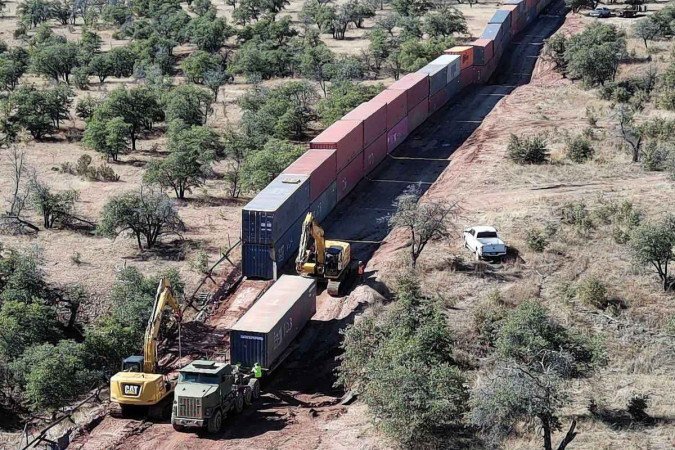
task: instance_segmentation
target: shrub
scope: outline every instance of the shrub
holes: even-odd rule
[[[577,287],[577,294],[580,300],[585,304],[600,309],[605,309],[608,305],[607,290],[604,284],[597,278],[593,276],[589,276]]]
[[[561,211],[562,219],[561,219],[563,223],[574,226],[578,232],[585,233],[594,227],[594,225],[586,205],[584,202],[578,201],[580,202],[574,202],[564,205]]]
[[[536,229],[530,229],[526,231],[526,240],[528,248],[533,251],[540,253],[544,251],[549,244],[549,236],[544,230]]]
[[[106,164],[102,164],[96,171],[97,178],[103,181],[115,182],[120,180],[120,175],[116,174],[112,167]]]
[[[567,154],[568,158],[574,162],[578,163],[582,163],[593,157],[594,150],[589,141],[585,138],[581,136],[577,136],[568,143],[567,148]]]
[[[549,162],[549,152],[546,146],[546,142],[543,136],[539,135],[531,137],[521,137],[511,134],[507,149],[507,157],[518,164],[543,164]]]

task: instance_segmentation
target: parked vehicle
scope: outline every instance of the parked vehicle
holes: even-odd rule
[[[475,226],[464,230],[464,243],[465,247],[475,254],[477,260],[488,258],[495,258],[507,255],[507,248],[505,244],[499,237],[495,228],[487,226]]]
[[[210,433],[217,433],[222,427],[222,422],[230,412],[241,413],[246,405],[250,404],[260,396],[260,381],[248,373],[241,373],[238,367],[230,364],[203,360],[198,360],[191,363],[179,371],[179,380],[176,386],[171,418],[172,427],[177,431],[184,431],[188,429],[205,429]]]
[[[640,6],[636,5],[629,5],[625,7],[624,8],[624,9],[620,11],[619,16],[623,18],[633,18],[637,16],[638,12],[640,12]]]
[[[602,18],[606,18],[611,17],[612,13],[610,9],[606,7],[597,7],[589,13],[589,16],[593,17]]]

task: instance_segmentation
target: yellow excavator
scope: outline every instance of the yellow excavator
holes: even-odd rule
[[[340,296],[344,287],[350,280],[355,268],[351,256],[350,244],[342,241],[324,239],[324,230],[309,211],[303,223],[298,255],[296,259],[296,272],[302,276],[315,278],[319,281],[327,282],[327,291],[332,296]]]
[[[138,413],[142,411],[152,418],[163,418],[170,414],[171,408],[171,400],[176,381],[170,380],[164,375],[158,373],[158,363],[157,348],[164,307],[169,306],[180,321],[181,310],[168,280],[165,278],[160,281],[155,298],[152,312],[145,331],[143,356],[131,356],[123,360],[122,369],[110,379],[111,415],[125,417],[134,411]]]

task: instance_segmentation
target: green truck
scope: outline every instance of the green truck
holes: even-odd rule
[[[241,373],[237,366],[225,363],[197,359],[179,371],[179,379],[175,389],[171,420],[173,427],[176,431],[201,430],[205,429],[210,433],[216,433],[221,429],[223,421],[230,412],[241,413],[245,407],[260,396],[260,381],[248,373]]]

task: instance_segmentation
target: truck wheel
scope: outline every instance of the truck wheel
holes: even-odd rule
[[[244,397],[241,392],[242,391],[237,391],[237,392],[235,400],[235,412],[238,414],[242,413],[242,412],[244,408]]]
[[[251,389],[251,395],[253,399],[253,400],[257,400],[260,396],[260,383],[258,379],[251,379],[248,384]]]
[[[184,432],[185,428],[184,426],[176,424],[172,424],[173,429],[178,432]]]
[[[210,433],[215,433],[219,432],[222,426],[222,415],[220,410],[216,410],[213,416],[208,420],[207,427],[207,431]]]
[[[245,386],[244,391],[244,404],[248,406],[252,404],[252,390],[250,386]]]

